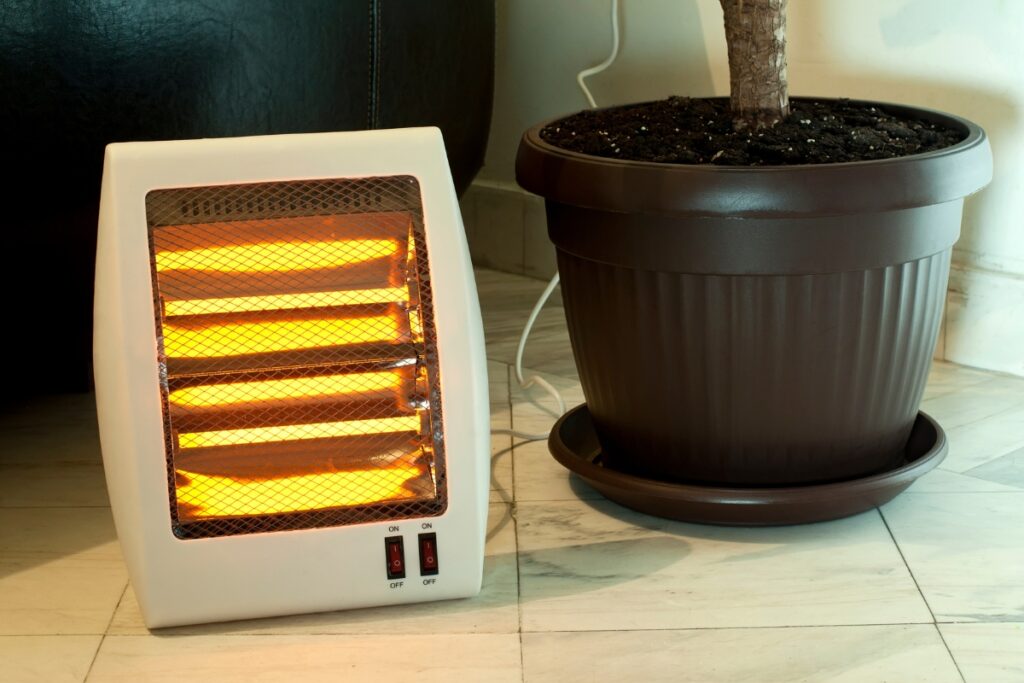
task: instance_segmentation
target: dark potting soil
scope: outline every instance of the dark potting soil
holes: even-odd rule
[[[898,157],[941,149],[960,142],[965,136],[963,132],[932,123],[896,115],[881,108],[845,100],[821,101],[791,99],[791,114],[771,128],[735,131],[727,99],[705,99],[672,97],[667,100],[602,110],[587,110],[553,123],[541,131],[541,138],[557,147],[600,157],[682,164],[711,164],[729,166],[756,166],[834,163]]]

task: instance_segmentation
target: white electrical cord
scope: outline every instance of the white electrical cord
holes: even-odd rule
[[[566,412],[564,399],[555,387],[538,375],[533,375],[528,379],[524,379],[522,365],[524,350],[532,328],[539,314],[560,281],[560,274],[556,272],[534,306],[521,334],[518,344],[515,361],[515,378],[524,390],[536,385],[546,390],[558,403],[558,417]],[[591,108],[597,108],[597,104],[585,83],[585,79],[604,71],[615,61],[618,55],[620,43],[618,12],[619,0],[611,0],[612,49],[608,57],[598,65],[581,71],[577,75],[577,82]],[[509,429],[496,429],[491,432],[497,434],[505,434],[529,441],[546,440],[549,434],[532,434]]]
[[[566,407],[563,398],[555,387],[538,375],[531,376],[528,380],[524,380],[522,369],[522,361],[526,343],[530,332],[540,312],[560,280],[559,274],[556,272],[539,298],[532,310],[518,344],[515,363],[515,372],[516,378],[522,388],[526,389],[535,384],[539,385],[551,394],[558,404],[558,417],[566,412]]]
[[[579,72],[577,76],[577,82],[580,88],[583,92],[591,108],[597,108],[597,105],[591,93],[585,83],[585,79],[604,71],[615,61],[618,55],[620,42],[619,33],[618,8],[619,0],[611,0],[612,51],[604,61],[597,65]]]
[[[516,379],[521,387],[525,390],[536,384],[546,390],[556,401],[558,405],[558,412],[556,416],[560,416],[566,412],[566,407],[563,398],[556,388],[543,378],[538,375],[533,375],[528,379],[523,378],[522,363],[526,342],[534,324],[540,312],[559,282],[559,276],[556,272],[535,304],[521,334],[517,348],[514,370]],[[507,434],[528,441],[534,441],[548,439],[548,434],[534,434],[508,429],[493,429],[492,434]]]

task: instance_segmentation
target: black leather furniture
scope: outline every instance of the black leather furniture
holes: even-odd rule
[[[491,111],[494,39],[494,0],[176,0],[6,0],[0,4],[0,129],[7,169],[1,187],[4,245],[0,279],[3,293],[2,374],[23,393],[88,388],[90,372],[91,303],[97,205],[103,150],[107,142],[435,125],[443,130],[457,187],[462,192],[482,164]]]

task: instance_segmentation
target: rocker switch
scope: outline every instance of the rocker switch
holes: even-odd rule
[[[386,557],[387,567],[387,579],[400,579],[406,577],[403,538],[400,536],[385,538]]]
[[[432,533],[420,534],[418,538],[419,546],[420,574],[424,576],[434,575],[438,574],[438,559],[436,534]]]

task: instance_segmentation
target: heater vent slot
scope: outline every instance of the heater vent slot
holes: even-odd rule
[[[442,514],[446,506],[446,477],[433,305],[419,187],[412,176],[300,181],[150,191],[147,201],[172,529],[182,539],[332,526]]]

